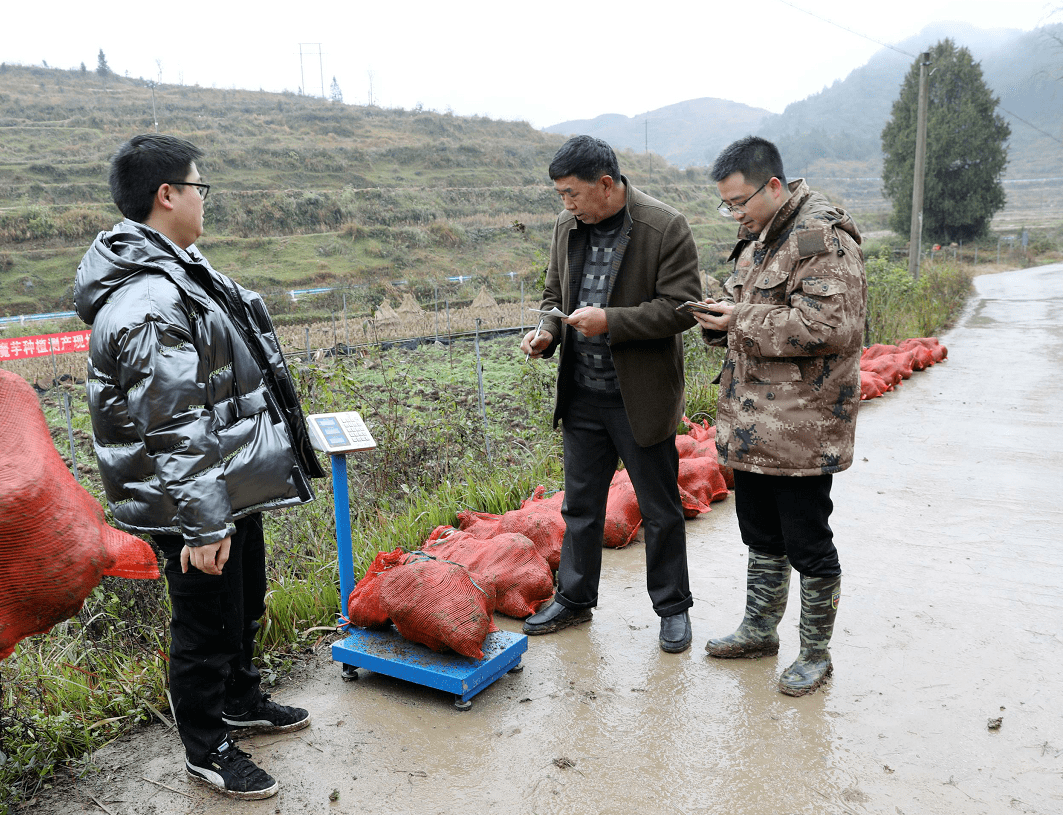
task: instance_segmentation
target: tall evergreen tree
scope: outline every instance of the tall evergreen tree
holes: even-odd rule
[[[973,60],[967,48],[958,48],[950,38],[938,42],[930,51],[926,153],[922,234],[931,239],[946,241],[970,240],[985,233],[993,215],[1004,207],[1006,199],[1001,179],[1007,163],[1006,143],[1011,128],[996,110],[999,101],[985,84],[980,65]],[[919,86],[919,62],[918,58],[903,81],[899,98],[893,104],[891,118],[882,132],[884,191],[893,204],[890,226],[899,234],[910,235]]]
[[[330,100],[334,102],[342,102],[343,100],[342,92],[335,76],[333,76],[330,88]]]
[[[98,65],[96,70],[97,74],[104,77],[109,75],[112,73],[107,62],[104,52],[101,47],[98,54]]]

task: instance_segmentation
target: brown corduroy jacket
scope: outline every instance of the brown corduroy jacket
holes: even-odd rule
[[[627,414],[636,442],[643,447],[659,443],[674,433],[683,414],[685,400],[682,332],[696,324],[693,318],[674,309],[683,301],[701,299],[697,251],[688,223],[677,210],[637,190],[622,176],[627,191],[625,223],[613,259],[615,278],[605,310],[608,324],[608,341]],[[569,315],[578,304],[588,228],[567,211],[560,213],[555,225],[542,308],[556,307]],[[543,327],[555,337],[543,356],[549,358],[560,344],[560,359],[557,395],[553,420],[556,427],[571,396],[575,351],[571,328],[555,317],[547,317]]]

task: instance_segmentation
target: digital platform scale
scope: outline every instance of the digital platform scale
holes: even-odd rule
[[[341,663],[344,680],[357,679],[359,668],[454,693],[456,709],[466,710],[471,707],[471,698],[503,675],[522,670],[521,656],[527,649],[527,635],[497,630],[489,634],[483,646],[484,658],[477,660],[454,654],[439,654],[422,645],[406,641],[393,627],[383,631],[363,629],[348,624],[346,602],[355,586],[346,459],[347,454],[375,449],[377,445],[358,412],[347,412],[313,414],[307,417],[313,447],[329,455],[331,461],[340,584],[340,607],[339,624],[348,626],[346,638],[332,645],[332,660]]]
[[[376,443],[358,412],[350,412],[315,414],[308,417],[313,447],[330,455],[370,450],[376,448]]]

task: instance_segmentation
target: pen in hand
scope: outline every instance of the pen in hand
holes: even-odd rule
[[[540,334],[543,323],[544,318],[540,318],[534,335],[532,339],[529,344],[530,346],[534,344]],[[525,362],[530,359],[530,351],[526,356]]]

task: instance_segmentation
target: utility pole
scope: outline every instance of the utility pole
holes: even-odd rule
[[[321,43],[299,43],[300,55],[300,66],[301,78],[300,89],[304,95],[309,95],[306,88],[305,81],[305,75],[303,63],[303,47],[307,45],[307,55],[311,55],[312,51],[309,50],[310,46],[316,46],[318,52],[321,87],[321,97],[325,98],[324,82],[323,77],[323,55],[321,47]]]
[[[914,281],[918,279],[920,262],[925,171],[928,88],[930,52],[921,53],[918,105],[917,126],[912,201],[909,254],[909,272]]]

